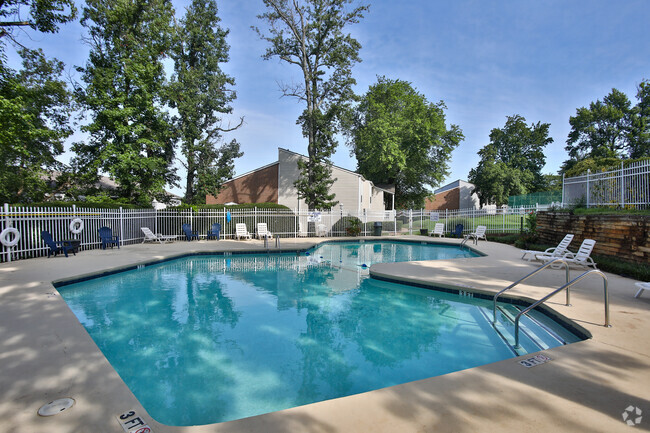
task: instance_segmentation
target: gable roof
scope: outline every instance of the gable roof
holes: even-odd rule
[[[335,168],[344,172],[351,174],[360,178],[364,181],[369,182],[372,186],[374,188],[393,195],[395,194],[394,190],[392,191],[374,184],[375,183],[367,179],[359,173],[331,164],[332,168]],[[309,157],[293,151],[286,149],[282,148],[278,148],[279,151],[283,151],[291,154],[296,155],[302,158],[308,159]],[[384,186],[386,185],[381,185]]]
[[[434,190],[434,195],[437,194],[447,191],[452,189],[459,188],[465,184],[465,186],[474,187],[474,185],[473,184],[463,180],[459,179],[457,180],[452,182],[438,189]]]
[[[374,188],[393,195],[395,194],[395,192],[385,188],[386,186],[382,184],[382,187],[375,185],[373,182],[366,179],[362,175],[358,173],[332,164],[332,168],[335,168],[361,178],[364,181],[370,182],[373,188]],[[279,164],[279,160],[274,162],[249,171],[239,175],[227,180],[226,182],[230,182],[256,172]],[[278,147],[278,151],[285,152],[308,160],[308,156],[303,155],[299,153],[286,149]]]

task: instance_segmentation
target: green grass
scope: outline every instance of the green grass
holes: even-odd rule
[[[487,227],[487,234],[490,235],[490,232],[514,232],[518,233],[521,229],[522,225],[522,217],[523,219],[523,227],[526,227],[525,222],[527,215],[496,215],[483,216],[472,218],[463,217],[443,219],[436,221],[432,221],[429,219],[418,220],[413,219],[413,229],[418,230],[422,228],[428,229],[432,231],[436,223],[447,223],[446,227],[448,231],[453,230],[457,224],[463,224],[465,231],[470,230],[479,225],[483,225]],[[405,226],[409,225],[406,222]]]
[[[638,215],[650,215],[650,209],[620,209],[604,207],[598,207],[594,208],[576,208],[572,210],[573,214],[578,215],[603,214],[610,214],[623,215],[627,214]]]

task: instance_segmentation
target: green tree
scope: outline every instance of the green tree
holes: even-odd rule
[[[7,38],[15,42],[13,31],[17,28],[28,26],[35,30],[46,33],[55,33],[59,30],[59,25],[71,21],[76,17],[77,11],[74,0],[5,0],[0,5],[0,38]],[[28,8],[28,14],[22,12],[22,8]]]
[[[612,90],[603,100],[590,103],[589,108],[583,107],[577,109],[575,116],[570,117],[569,121],[571,128],[565,147],[571,159],[577,161],[586,158],[621,157],[629,147],[629,136],[631,103],[626,95],[616,89]]]
[[[561,175],[549,173],[543,175],[546,186],[545,190],[550,191],[561,190],[563,186],[563,180]]]
[[[338,130],[338,118],[343,106],[353,98],[351,86],[356,83],[351,74],[352,65],[361,60],[358,55],[361,45],[349,34],[344,33],[345,26],[359,22],[368,6],[347,7],[353,0],[263,0],[268,11],[258,17],[268,24],[268,35],[263,34],[259,29],[254,28],[263,40],[271,44],[262,58],[269,59],[277,56],[281,60],[301,69],[303,80],[300,84],[280,85],[284,95],[296,97],[307,105],[297,122],[302,127],[303,135],[308,138],[308,160],[299,162],[302,177],[295,184],[300,198],[305,199],[309,208],[329,208],[336,204],[334,195],[328,192],[333,180],[331,176],[331,157],[337,146],[335,135]]]
[[[504,129],[494,128],[490,134],[490,143],[478,152],[481,159],[478,166],[469,172],[469,181],[474,184],[481,205],[490,204],[502,205],[507,203],[509,196],[525,194],[545,190],[548,184],[541,171],[545,163],[544,148],[554,140],[548,136],[550,124],[538,122],[526,125],[526,119],[519,115],[508,116]]]
[[[42,200],[47,190],[46,178],[49,170],[60,168],[61,164],[54,158],[63,152],[63,142],[72,132],[68,123],[72,109],[69,102],[70,96],[66,83],[61,79],[64,67],[62,63],[56,60],[47,60],[41,50],[21,50],[20,54],[23,59],[23,69],[19,72],[0,67],[0,167],[0,202],[25,203]]]
[[[630,158],[650,157],[650,80],[644,80],[638,85],[636,97],[638,101],[637,105],[632,110],[631,128],[629,136],[630,142]]]
[[[577,161],[563,173],[567,177],[572,177],[584,175],[588,170],[592,173],[600,172],[619,167],[623,159],[612,157],[604,157],[600,158],[587,158]]]
[[[220,19],[217,15],[217,3],[213,0],[193,0],[184,17],[176,27],[172,56],[174,63],[174,73],[170,87],[170,105],[178,110],[177,127],[181,141],[181,150],[185,158],[184,164],[187,171],[185,202],[193,204],[205,203],[205,194],[217,194],[223,182],[234,175],[234,159],[243,155],[240,151],[240,144],[233,140],[219,147],[217,143],[221,141],[223,132],[231,131],[242,125],[243,118],[235,128],[222,129],[220,115],[232,113],[230,104],[236,97],[235,92],[229,88],[234,85],[234,79],[222,72],[221,65],[229,60],[229,47],[226,42],[227,31],[219,26]]]
[[[448,173],[450,155],[464,137],[458,125],[446,126],[444,111],[446,107],[442,101],[434,104],[427,101],[426,97],[415,90],[409,82],[379,77],[377,83],[371,86],[354,111],[347,129],[350,138],[349,143],[357,160],[359,174],[378,184],[395,184],[396,205],[400,207],[422,207],[426,198],[430,193],[426,186],[436,187]]]
[[[82,173],[87,183],[94,183],[100,171],[107,173],[118,183],[121,196],[139,204],[149,204],[153,198],[164,199],[164,187],[167,183],[174,184],[178,179],[172,166],[175,137],[169,114],[163,109],[166,84],[163,61],[171,46],[173,9],[169,0],[88,0],[83,11],[82,22],[88,33],[87,41],[92,49],[85,67],[79,69],[86,87],[77,89],[77,95],[91,121],[81,129],[90,134],[87,142],[74,144],[73,149],[77,154],[73,162],[76,172]]]

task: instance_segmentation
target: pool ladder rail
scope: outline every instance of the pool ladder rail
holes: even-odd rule
[[[608,279],[602,271],[595,269],[589,270],[570,281],[569,264],[563,259],[559,258],[548,262],[519,280],[494,295],[493,302],[493,325],[496,326],[497,320],[496,314],[497,310],[497,299],[500,295],[516,286],[520,283],[533,276],[553,264],[564,264],[566,273],[566,284],[546,295],[524,309],[515,317],[515,348],[520,348],[519,341],[519,324],[521,316],[543,303],[563,290],[566,290],[566,306],[570,306],[570,287],[577,283],[589,275],[594,273],[599,275],[603,278],[604,288],[605,327],[611,327],[609,313]]]
[[[269,248],[269,238],[268,236],[264,236],[264,248],[268,250]],[[278,236],[277,235],[274,237],[275,241],[275,248],[279,249],[280,247],[280,240]]]

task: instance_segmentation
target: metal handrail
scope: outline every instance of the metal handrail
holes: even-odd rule
[[[264,248],[268,250],[269,248],[269,241],[268,243],[269,236],[267,235],[265,236],[264,237]],[[280,241],[278,236],[276,234],[275,239],[275,248],[280,248]]]
[[[591,273],[597,273],[603,277],[604,285],[605,326],[606,327],[611,327],[609,317],[609,307],[608,284],[608,280],[606,276],[602,271],[595,269],[584,272],[573,280],[537,301],[520,312],[515,319],[515,348],[520,348],[519,343],[519,322],[521,316],[550,298],[562,290],[566,289],[578,282]]]
[[[557,258],[546,263],[539,268],[530,273],[524,277],[513,283],[509,286],[498,292],[493,298],[493,324],[497,324],[496,323],[497,298],[503,293],[511,289],[527,279],[535,275],[544,269],[555,263],[559,262],[565,264],[566,276],[566,281],[568,284],[570,277],[570,272],[568,263],[564,259],[560,258]],[[567,288],[566,299],[566,305],[569,306],[570,304],[570,293]]]

